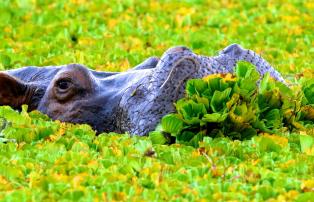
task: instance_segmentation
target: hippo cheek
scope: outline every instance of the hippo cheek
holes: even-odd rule
[[[74,123],[81,124],[89,124],[97,132],[110,131],[109,126],[113,125],[110,118],[110,113],[107,112],[104,107],[93,102],[93,98],[89,100],[79,100],[72,102],[68,103],[64,103],[52,102],[41,105],[39,110],[47,115],[54,120],[58,120],[64,122]]]
[[[109,121],[108,116],[102,106],[94,105],[78,105],[66,114],[60,118],[64,121],[74,123],[85,124],[89,124],[96,132],[100,132],[107,131],[106,125],[108,124],[104,124]]]

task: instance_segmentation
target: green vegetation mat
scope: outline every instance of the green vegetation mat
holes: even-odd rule
[[[252,137],[252,130],[244,131],[240,128],[230,131],[231,127],[221,128],[218,123],[216,132],[206,137],[200,142],[189,139],[178,132],[162,126],[157,131],[157,137],[133,137],[117,134],[104,134],[96,136],[94,131],[87,125],[73,125],[51,120],[38,112],[27,113],[26,105],[20,113],[6,107],[0,107],[0,143],[0,175],[0,201],[190,201],[228,201],[311,201],[314,197],[314,131],[311,127],[311,115],[306,116],[303,106],[312,106],[312,83],[300,83],[304,87],[293,92],[302,92],[303,98],[297,97],[300,108],[295,108],[299,115],[289,122],[279,105],[267,110],[259,112],[257,120],[265,125],[257,125],[250,120],[246,128],[255,128],[260,135]],[[307,77],[313,69],[314,59],[314,2],[300,0],[278,1],[251,0],[239,1],[208,1],[196,0],[174,1],[159,1],[51,0],[1,0],[0,5],[0,70],[10,69],[30,65],[57,65],[78,62],[97,70],[110,71],[123,71],[152,55],[160,56],[166,49],[172,46],[182,44],[192,48],[198,54],[213,55],[219,50],[232,43],[238,43],[259,53],[275,67],[294,82],[300,77]],[[207,121],[225,121],[223,113],[230,113],[213,101],[209,106],[217,112],[206,109]],[[181,140],[180,144],[162,145],[160,134],[164,133]],[[199,102],[196,98],[199,81],[190,81],[190,99]],[[250,109],[239,104],[233,113],[241,117],[241,111]],[[195,126],[186,124],[187,130],[196,135]],[[274,85],[263,89],[282,89]],[[250,90],[248,85],[244,85],[238,89]],[[216,99],[226,101],[225,97],[216,95]],[[209,84],[211,79],[220,79],[211,77],[204,80]],[[220,77],[225,81],[227,77]]]
[[[245,62],[239,62],[235,68],[234,75],[228,74],[222,75],[218,74],[210,75],[202,79],[192,79],[187,82],[185,97],[179,100],[175,103],[176,113],[169,114],[163,117],[156,131],[150,133],[150,137],[153,143],[162,144],[174,142],[188,145],[198,147],[200,142],[206,136],[214,138],[221,137],[226,137],[242,140],[249,139],[255,136],[259,133],[268,133],[273,134],[297,132],[303,131],[307,134],[311,134],[314,129],[314,73],[308,74],[309,78],[304,77],[299,80],[299,84],[288,86],[271,78],[268,72],[261,78],[254,66]],[[311,139],[309,145],[312,146],[312,136],[307,137]]]

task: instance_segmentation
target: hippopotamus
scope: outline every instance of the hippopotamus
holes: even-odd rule
[[[245,49],[237,44],[232,44],[220,51],[216,56],[211,57],[194,54],[189,48],[182,46],[173,47],[169,49],[160,57],[151,57],[135,67],[125,72],[101,72],[90,69],[80,64],[74,64],[40,67],[31,66],[0,72],[0,105],[8,105],[15,109],[20,109],[22,104],[27,104],[29,110],[37,110],[47,115],[54,120],[59,120],[65,122],[90,124],[98,132],[108,132],[127,133],[142,136],[147,134],[154,129],[164,115],[175,111],[174,102],[184,96],[186,80],[197,78],[202,78],[208,75],[218,73],[233,73],[237,62],[243,60],[253,64],[262,77],[267,71],[274,79],[284,82],[283,77],[266,61],[252,50]]]

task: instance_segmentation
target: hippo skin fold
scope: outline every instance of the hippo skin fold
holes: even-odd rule
[[[220,73],[233,73],[237,61],[247,61],[256,66],[258,72],[263,76],[267,71],[274,79],[284,82],[282,76],[267,62],[253,51],[245,49],[235,43],[220,51],[217,56],[209,57],[195,54],[188,48],[181,46],[171,48],[164,53],[161,58],[153,57],[149,58],[137,66],[125,72],[98,72],[79,64],[72,64],[59,66],[37,67],[28,67],[0,72],[0,105],[8,105],[19,110],[23,104],[27,104],[30,110],[38,110],[55,120],[74,123],[88,123],[98,132],[107,132],[128,133],[132,135],[144,136],[154,129],[164,115],[175,111],[174,102],[184,96],[186,81],[193,78],[201,78],[211,74]]]

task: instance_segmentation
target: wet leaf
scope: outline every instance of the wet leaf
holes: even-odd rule
[[[162,124],[163,131],[174,135],[178,133],[182,130],[183,126],[183,122],[177,115],[173,114],[169,114],[169,115],[164,116],[161,121],[161,126]]]
[[[301,151],[304,152],[305,152],[310,149],[314,147],[314,138],[308,135],[300,135],[300,139]]]

